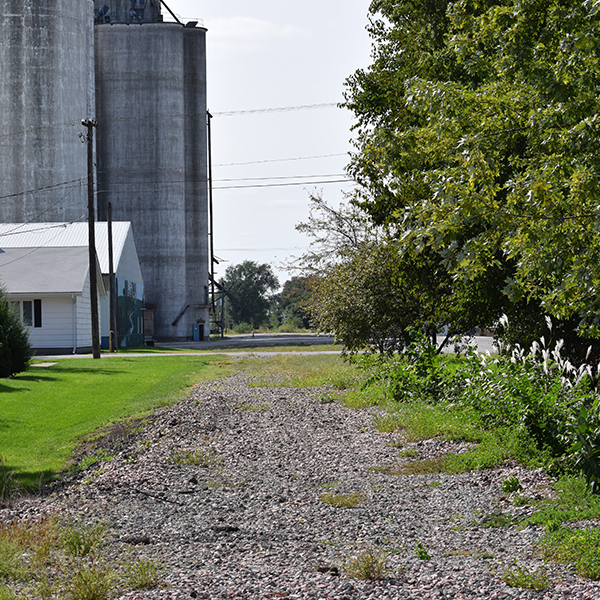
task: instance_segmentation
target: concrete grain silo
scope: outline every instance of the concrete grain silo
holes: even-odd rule
[[[0,165],[0,222],[42,221],[71,221],[86,215],[86,178],[87,174],[86,149],[78,134],[82,132],[81,119],[94,116],[93,40],[93,0],[2,0],[0,7]]]
[[[107,202],[111,202],[114,220],[131,220],[145,284],[146,313],[153,317],[153,334],[156,339],[190,339],[195,325],[200,324],[201,336],[209,335],[208,300],[208,281],[209,265],[208,246],[205,28],[163,22],[159,0],[102,0],[95,3],[96,23],[95,27],[98,200],[98,219],[105,219]]]

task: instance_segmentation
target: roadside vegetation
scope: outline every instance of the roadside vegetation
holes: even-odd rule
[[[74,600],[107,600],[127,591],[160,588],[163,569],[159,562],[140,556],[135,546],[124,545],[115,551],[105,524],[97,522],[93,523],[51,515],[34,521],[19,521],[0,526],[0,597],[4,600],[67,598]]]
[[[438,355],[427,337],[418,337],[404,352],[395,355],[357,354],[347,360],[334,356],[299,357],[290,355],[240,361],[239,367],[259,385],[306,387],[324,386],[317,395],[318,402],[343,402],[350,410],[374,405],[381,409],[374,417],[373,425],[382,432],[395,434],[391,443],[399,449],[397,465],[374,465],[373,470],[392,476],[463,472],[512,464],[543,470],[556,478],[552,493],[541,499],[524,495],[518,478],[512,477],[503,482],[502,491],[517,506],[530,505],[534,510],[533,515],[519,519],[507,513],[490,515],[485,526],[509,527],[540,526],[547,530],[537,550],[544,560],[569,564],[583,577],[600,579],[600,548],[597,543],[597,529],[589,524],[600,518],[599,470],[600,442],[600,395],[596,389],[597,369],[584,362],[577,367],[561,355],[562,343],[542,340],[526,350],[520,347],[492,356],[468,352],[462,355]],[[410,447],[413,442],[437,438],[467,443],[467,451],[424,460]],[[516,564],[503,575],[504,581],[515,588],[542,589],[551,584],[544,569],[531,573]]]
[[[271,357],[250,357],[235,361],[222,357],[119,357],[99,363],[90,359],[64,360],[48,368],[33,368],[13,379],[4,380],[0,397],[6,428],[0,432],[0,439],[4,460],[0,475],[4,483],[3,499],[19,488],[33,489],[64,469],[77,445],[94,435],[100,436],[106,425],[143,426],[143,421],[131,421],[187,395],[193,383],[242,371],[257,385],[313,387],[318,403],[341,402],[351,410],[377,405],[373,425],[383,433],[392,433],[390,441],[399,451],[396,465],[373,465],[373,469],[389,476],[463,472],[511,463],[545,470],[557,478],[552,495],[543,499],[526,497],[517,478],[504,481],[502,491],[517,505],[530,505],[535,511],[527,519],[496,513],[486,520],[486,526],[542,526],[547,532],[537,551],[545,560],[571,564],[582,577],[600,578],[600,553],[590,521],[600,518],[600,496],[598,492],[597,437],[600,427],[594,372],[587,363],[576,367],[560,355],[560,342],[546,349],[542,341],[527,352],[520,348],[494,356],[437,354],[425,336],[396,355],[361,354],[347,359],[334,355],[279,355]],[[467,443],[468,450],[422,461],[412,442],[431,438],[439,438]],[[543,579],[516,566],[504,578],[509,585],[540,587]],[[131,567],[106,574],[86,572],[82,577],[117,579],[124,586],[126,572],[140,571],[157,574],[157,565]],[[206,462],[212,457],[184,455],[173,455],[173,462]],[[352,504],[346,498],[323,495],[323,502],[344,508]],[[35,580],[19,571],[18,584],[34,585]],[[98,459],[110,460],[109,454]]]

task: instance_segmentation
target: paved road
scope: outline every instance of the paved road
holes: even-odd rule
[[[102,354],[103,359],[120,356],[149,356],[153,357],[196,354],[200,351],[207,354],[225,354],[229,352],[242,353],[248,353],[271,356],[278,353],[277,347],[286,346],[298,346],[298,350],[285,353],[302,354],[312,354],[316,353],[331,354],[338,354],[338,350],[326,349],[335,342],[334,336],[309,334],[250,334],[243,335],[230,335],[227,339],[207,342],[193,342],[161,343],[159,347],[179,350],[175,352],[165,352],[157,353],[147,352]],[[471,339],[476,345],[479,352],[488,352],[492,353],[496,351],[491,337],[477,336]],[[50,360],[69,358],[92,358],[91,354],[68,354],[64,355],[36,355],[35,359]],[[323,350],[303,351],[301,346],[308,346],[323,345]],[[450,344],[443,352],[451,353],[455,351],[454,345]],[[443,336],[438,336],[438,343],[443,342]]]

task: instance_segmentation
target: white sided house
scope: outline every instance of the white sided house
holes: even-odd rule
[[[30,332],[32,345],[37,354],[67,352],[79,353],[92,351],[91,312],[89,282],[88,223],[36,223],[22,224],[0,224],[0,283],[9,301],[14,302]],[[112,227],[113,239],[113,266],[115,277],[117,338],[121,346],[140,345],[144,342],[143,283],[130,222],[115,222]],[[108,347],[110,324],[108,224],[100,221],[95,227],[97,257],[100,333],[103,347]]]
[[[90,352],[92,347],[89,260],[87,247],[37,248],[13,248],[0,246],[0,282],[9,301],[19,313],[28,329],[33,349],[37,354],[76,352]],[[98,298],[106,296],[99,268],[96,264],[98,279]]]

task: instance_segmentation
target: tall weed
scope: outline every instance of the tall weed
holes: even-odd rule
[[[543,337],[527,350],[518,345],[502,348],[499,355],[483,355],[470,350],[464,359],[451,361],[437,355],[433,346],[425,338],[417,338],[402,354],[389,358],[370,359],[373,373],[365,385],[384,388],[387,397],[401,404],[424,404],[458,407],[468,410],[471,420],[482,430],[492,432],[510,432],[509,436],[503,435],[513,458],[523,459],[530,464],[543,465],[559,472],[583,472],[591,491],[600,493],[600,394],[595,386],[600,369],[594,370],[591,365],[584,363],[576,366],[561,354],[564,345],[562,339],[548,347]],[[507,323],[504,317],[501,324],[506,327]],[[547,319],[550,331],[553,324]]]

